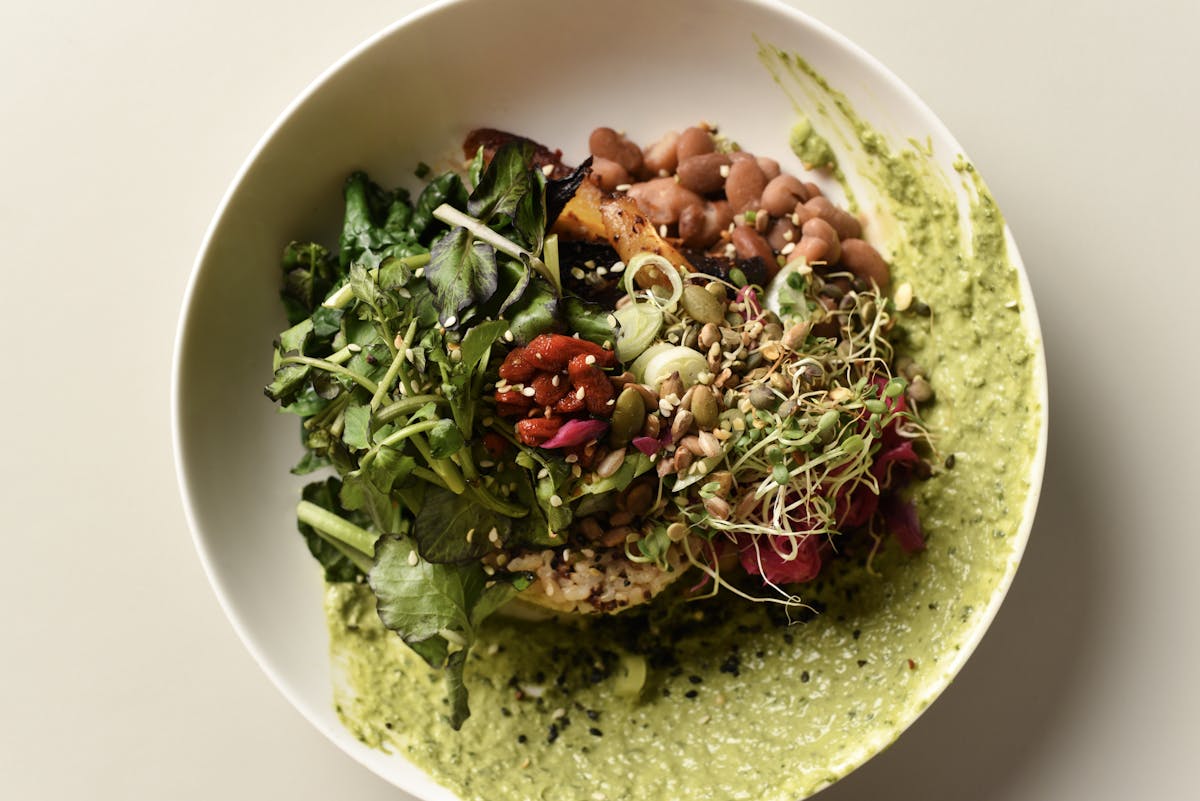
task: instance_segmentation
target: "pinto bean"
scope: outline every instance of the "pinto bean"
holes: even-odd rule
[[[628,195],[635,200],[638,206],[655,226],[675,224],[679,220],[684,209],[690,206],[703,206],[704,200],[697,194],[683,187],[672,177],[652,179],[642,183],[634,184],[628,191]]]
[[[759,156],[756,159],[758,165],[766,177],[768,181],[772,180],[781,175],[781,169],[778,161],[767,157]]]
[[[828,241],[815,237],[805,236],[800,238],[795,248],[788,256],[788,262],[802,258],[807,264],[826,263],[826,255],[829,251],[830,245]]]
[[[687,189],[700,194],[709,194],[720,190],[725,183],[725,177],[722,173],[722,168],[729,168],[730,162],[728,155],[714,152],[689,157],[678,164],[677,178],[680,184]]]
[[[767,182],[766,177],[754,159],[739,159],[732,162],[725,185],[726,196],[735,214],[741,213],[749,209],[756,210],[760,207],[760,199]]]
[[[824,254],[824,261],[829,264],[836,264],[841,257],[841,249],[839,237],[832,225],[820,217],[815,217],[804,223],[801,230],[803,239],[811,238],[823,240],[828,244]]]
[[[801,226],[810,219],[818,216],[803,201],[797,203],[792,213],[792,220],[796,225]]]
[[[679,235],[687,247],[705,249],[714,244],[732,221],[733,215],[727,201],[720,200],[706,203],[702,206],[692,205],[687,206],[682,210],[679,220]]]
[[[707,128],[694,126],[686,129],[681,133],[677,143],[676,151],[677,163],[681,163],[689,157],[715,151],[715,142],[711,133]]]
[[[849,271],[861,278],[872,281],[882,289],[886,289],[890,281],[890,268],[875,248],[860,238],[847,238],[842,241],[842,257],[841,264]]]
[[[680,137],[679,133],[670,131],[655,143],[643,150],[643,168],[648,177],[663,177],[674,173],[678,164],[677,148]]]
[[[641,170],[643,161],[641,149],[633,142],[613,129],[605,127],[601,127],[594,130],[589,137],[589,152],[595,157],[603,158],[619,163],[629,174],[636,174]]]
[[[790,243],[795,243],[801,238],[801,229],[792,223],[790,217],[784,216],[773,220],[766,233],[767,242],[776,252],[780,251]]]
[[[781,174],[769,180],[762,193],[761,201],[763,206],[772,216],[782,217],[791,213],[797,204],[805,201],[810,197],[804,185],[799,179],[791,175]]]
[[[815,197],[823,196],[823,192],[817,183],[805,182],[804,186],[808,190],[810,198]]]
[[[593,156],[592,169],[588,179],[610,193],[618,186],[631,183],[631,177],[627,170],[619,163],[603,157]]]
[[[774,276],[779,269],[775,254],[765,239],[752,227],[745,225],[739,225],[734,228],[731,239],[740,259],[761,258],[764,264],[769,278]]]
[[[834,228],[841,239],[854,238],[860,238],[862,234],[862,226],[858,219],[847,211],[836,206],[822,195],[806,200],[805,207],[827,222]]]

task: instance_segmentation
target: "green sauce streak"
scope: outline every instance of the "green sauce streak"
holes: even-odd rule
[[[379,624],[369,591],[356,585],[330,585],[326,601],[335,670],[337,711],[350,731],[367,745],[400,753],[467,800],[506,801],[594,797],[632,801],[668,798],[795,799],[829,785],[877,751],[930,703],[999,584],[1015,569],[1014,541],[1029,490],[1028,479],[1042,413],[1035,394],[1035,355],[1022,322],[1017,276],[1006,255],[1003,219],[980,176],[960,158],[956,166],[965,205],[925,145],[895,148],[857,116],[849,101],[797,56],[763,45],[759,55],[782,89],[816,95],[832,121],[849,129],[856,147],[837,156],[807,117],[792,131],[791,144],[803,161],[848,164],[873,187],[867,233],[892,258],[894,286],[908,281],[932,315],[902,314],[903,348],[924,367],[938,400],[924,412],[943,455],[955,454],[955,465],[914,488],[929,549],[907,557],[889,542],[871,556],[871,542],[839,543],[844,552],[803,594],[806,601],[825,611],[789,628],[777,606],[742,604],[733,598],[682,605],[668,622],[628,614],[571,626],[490,620],[466,667],[473,714],[458,734],[446,726],[443,682]],[[650,666],[646,688],[634,700],[617,693],[622,653],[646,652]]]

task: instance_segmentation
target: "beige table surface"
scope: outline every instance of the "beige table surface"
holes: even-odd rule
[[[0,14],[0,318],[6,339],[0,385],[2,544],[0,551],[0,799],[398,799],[398,793],[325,742],[278,694],[235,638],[202,574],[180,506],[169,437],[168,378],[177,314],[195,251],[224,189],[259,136],[296,93],[346,49],[421,3],[371,0],[169,3],[135,0],[8,3]],[[916,89],[953,130],[989,180],[1021,244],[1042,316],[1051,374],[1051,455],[1041,510],[1025,565],[994,627],[957,683],[893,748],[820,798],[903,801],[1199,799],[1200,697],[1198,478],[1197,229],[1200,225],[1200,2],[1092,3],[807,0],[801,6],[869,49]]]

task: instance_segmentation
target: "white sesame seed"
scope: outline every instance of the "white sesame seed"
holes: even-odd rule
[[[577,280],[583,280],[585,276],[585,272],[581,268],[577,267],[573,267],[570,271],[571,276]]]
[[[548,177],[554,172],[554,164],[547,164],[543,165],[541,169],[544,175]]]
[[[488,539],[493,543],[498,544],[500,540],[499,535],[498,529],[496,527],[492,527],[488,534]]]
[[[583,400],[585,396],[585,387],[579,387],[575,393],[575,397],[579,400]]]
[[[787,255],[794,251],[796,243],[789,240],[783,247],[780,251],[781,255]]]
[[[621,192],[628,192],[631,188],[632,185],[628,183],[624,183],[622,184],[618,184],[615,188],[616,191]]]
[[[486,469],[490,469],[496,466],[495,462],[491,460],[481,460],[479,463],[479,467]]]
[[[540,480],[548,477],[549,476],[549,472],[548,468],[542,468],[537,474],[537,478]]]
[[[475,532],[475,528],[470,528],[466,534],[466,540],[468,543],[472,542],[473,536]]]
[[[563,503],[562,499],[559,495],[555,494],[550,496],[550,503],[552,507],[560,507]]]
[[[783,237],[786,242],[792,242],[794,238],[794,232],[790,229],[786,229],[783,234]]]
[[[521,394],[526,397],[532,397],[537,393],[533,387],[525,387],[521,390]]]
[[[603,348],[607,349],[611,349],[612,345],[610,340],[605,340],[603,344]]]
[[[561,382],[561,375],[555,374],[551,379],[552,386],[556,387],[560,386]]]
[[[668,227],[665,223],[659,226],[659,232],[660,236],[665,238],[668,234]]]
[[[605,267],[597,267],[595,271],[597,276],[602,276],[607,275],[608,271]]]
[[[506,341],[510,342],[514,341],[515,337],[511,329],[504,332],[504,337]]]
[[[590,269],[594,269],[596,265],[594,260],[589,259],[584,262],[584,266]]]
[[[578,478],[582,476],[582,470],[581,466],[577,464],[573,464],[571,470],[573,477]]]
[[[419,267],[414,272],[414,276],[419,278],[424,276],[425,271],[425,267]]]
[[[484,569],[485,574],[490,576],[495,574],[495,568],[490,565],[484,565],[483,569]],[[489,653],[494,653],[490,647],[489,649]],[[493,643],[494,648],[499,644]]]
[[[419,560],[418,554],[415,550],[411,550],[409,554],[407,560],[410,566],[414,566],[418,564]]]
[[[450,315],[444,322],[444,326],[448,328],[453,327],[457,322],[457,317],[454,315]]]
[[[610,272],[614,273],[618,273],[623,272],[626,266],[624,262],[619,261],[611,265]]]
[[[719,173],[722,178],[728,178],[730,171],[730,165],[720,165],[719,169]]]
[[[611,313],[606,316],[606,320],[607,324],[615,327],[618,323],[618,319]]]
[[[578,456],[575,454],[568,454],[564,459],[565,463],[573,464],[578,462]]]
[[[611,399],[606,402],[606,406],[614,406],[615,404],[615,400]]]
[[[596,362],[596,358],[593,354],[588,354],[585,358],[585,364],[590,365],[594,365]]]

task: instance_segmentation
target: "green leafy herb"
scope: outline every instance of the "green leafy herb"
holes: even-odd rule
[[[454,328],[465,309],[484,304],[491,298],[497,287],[496,257],[494,247],[477,240],[464,228],[459,227],[452,230],[435,244],[431,251],[431,259],[425,274],[433,291],[443,326]]]

